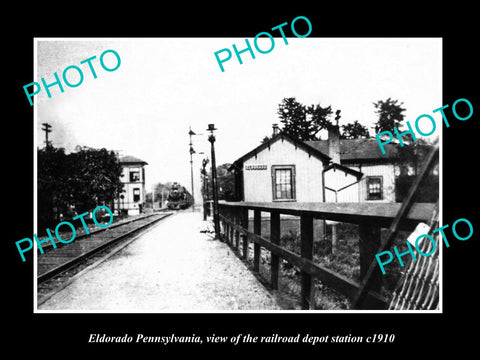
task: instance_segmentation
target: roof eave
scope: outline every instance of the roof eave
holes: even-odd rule
[[[364,174],[361,172],[338,163],[332,163],[326,167],[323,171],[325,172],[333,168],[333,169],[337,168],[340,170],[350,174],[351,175],[356,177],[357,179],[358,180],[362,178]]]
[[[270,139],[264,143],[261,144],[252,150],[236,160],[233,163],[229,170],[235,165],[236,167],[241,168],[244,162],[250,158],[266,148],[271,146],[275,142],[281,139],[286,139],[291,142],[297,147],[301,148],[308,153],[317,157],[323,162],[326,167],[332,158],[327,155],[323,153],[306,143],[302,141],[297,140],[290,136],[282,132],[281,132]]]

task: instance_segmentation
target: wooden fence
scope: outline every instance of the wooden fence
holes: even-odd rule
[[[284,259],[301,270],[301,309],[311,309],[313,302],[314,292],[313,279],[317,278],[325,285],[341,293],[353,300],[359,289],[359,284],[315,263],[313,259],[313,218],[358,224],[359,230],[360,278],[364,278],[381,242],[380,229],[389,227],[401,206],[399,203],[259,203],[237,202],[219,202],[219,217],[223,227],[223,237],[230,246],[238,251],[241,238],[243,252],[242,257],[248,260],[249,242],[253,240],[253,270],[258,272],[260,268],[260,256],[262,247],[271,252],[271,287],[278,290],[280,259]],[[300,217],[301,255],[280,246],[280,214],[287,214]],[[364,301],[359,305],[359,309],[385,309],[388,301],[378,293],[382,283],[382,275],[378,267],[372,275],[371,285]],[[413,230],[419,221],[426,222],[430,220],[435,204],[425,203],[415,203],[407,215],[400,224],[400,230]],[[268,212],[270,216],[270,241],[261,237],[261,212]],[[248,230],[249,210],[253,210],[253,233]]]

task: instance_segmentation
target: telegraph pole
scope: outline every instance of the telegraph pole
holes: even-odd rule
[[[194,212],[195,209],[195,205],[194,186],[193,167],[193,155],[195,152],[192,145],[192,136],[195,135],[196,135],[196,133],[192,131],[191,127],[189,127],[189,135],[190,143],[189,141],[190,151],[189,149],[190,154],[190,158],[191,176],[191,193],[193,201],[192,208]]]
[[[52,132],[52,130],[49,130],[53,127],[49,124],[47,123],[43,123],[41,124],[45,127],[42,127],[42,131],[45,131],[45,138],[46,136],[45,145],[46,143],[45,147],[48,148],[50,145],[50,143],[48,139],[48,133]]]
[[[202,134],[196,134],[189,126],[189,132],[188,132],[190,140],[189,144],[190,148],[189,153],[190,153],[190,157],[191,177],[191,193],[193,200],[192,211],[195,211],[195,204],[194,189],[194,185],[193,164],[193,154],[196,154],[196,151],[193,149],[192,136],[197,135],[204,135]],[[204,154],[204,152],[200,152],[197,154]]]
[[[203,176],[203,220],[207,220],[207,209],[208,205],[207,198],[208,200],[208,195],[207,188],[208,190],[207,178],[207,174],[206,167],[209,161],[208,157],[203,159],[202,164],[202,168],[201,172]]]

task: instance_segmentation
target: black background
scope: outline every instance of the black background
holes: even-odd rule
[[[309,350],[322,357],[332,350],[339,355],[345,351],[381,357],[397,354],[405,356],[440,353],[447,349],[458,350],[464,355],[476,342],[476,262],[480,230],[477,212],[474,212],[478,188],[477,133],[480,109],[478,102],[478,36],[474,37],[474,9],[460,3],[422,9],[405,3],[379,6],[342,3],[336,8],[320,3],[303,7],[295,1],[295,9],[290,3],[277,3],[262,9],[242,3],[226,3],[216,6],[182,4],[181,9],[165,8],[161,3],[146,5],[122,3],[111,3],[103,9],[91,4],[56,7],[40,5],[10,12],[2,26],[6,44],[2,62],[7,81],[2,92],[3,114],[4,165],[3,182],[3,236],[4,312],[4,344],[16,354],[33,352],[51,358],[96,353],[103,350],[115,352],[151,353],[158,357],[189,348],[196,351],[205,350],[210,354],[226,351],[252,351],[261,345],[243,344],[236,346],[216,344],[191,345],[129,344],[87,344],[90,333],[105,333],[111,336],[142,333],[150,336],[175,335],[217,335],[226,336],[249,333],[258,336],[276,333],[282,336],[301,334],[367,336],[377,333],[397,335],[393,344],[322,344],[318,345],[290,344],[262,345],[267,351],[280,352],[287,347],[303,352]],[[459,98],[468,98],[474,106],[473,117],[464,122],[454,119],[450,109],[446,111],[451,127],[443,129],[443,212],[443,224],[451,224],[459,218],[468,218],[474,226],[474,235],[467,241],[450,241],[451,247],[444,251],[443,287],[444,314],[149,314],[33,314],[33,268],[31,256],[22,264],[14,242],[33,235],[33,114],[22,88],[33,80],[33,37],[221,37],[234,36],[249,38],[300,15],[308,17],[314,27],[310,37],[443,37],[443,104],[451,104]],[[433,109],[425,109],[429,115]]]

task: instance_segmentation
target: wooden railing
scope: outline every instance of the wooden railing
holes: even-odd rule
[[[341,293],[350,299],[354,299],[360,285],[318,264],[313,261],[313,247],[314,241],[313,218],[359,224],[360,279],[363,280],[381,242],[380,229],[389,227],[401,206],[399,203],[259,203],[237,202],[219,202],[219,217],[223,227],[222,237],[233,249],[238,250],[242,238],[242,258],[248,259],[249,241],[253,241],[253,271],[259,272],[260,266],[260,256],[262,247],[271,252],[271,285],[273,289],[278,289],[280,269],[280,259],[284,259],[301,270],[301,309],[312,309],[314,293],[313,279],[317,278],[325,285]],[[300,255],[280,246],[280,214],[288,214],[300,217],[300,225],[301,251]],[[378,267],[372,275],[371,285],[365,299],[359,308],[364,309],[385,309],[387,300],[378,293],[382,284],[382,275]],[[427,222],[431,217],[435,204],[415,203],[399,226],[401,230],[413,230],[419,221]],[[261,237],[261,212],[268,212],[270,216],[270,240]],[[248,230],[249,210],[253,210],[253,233]]]

